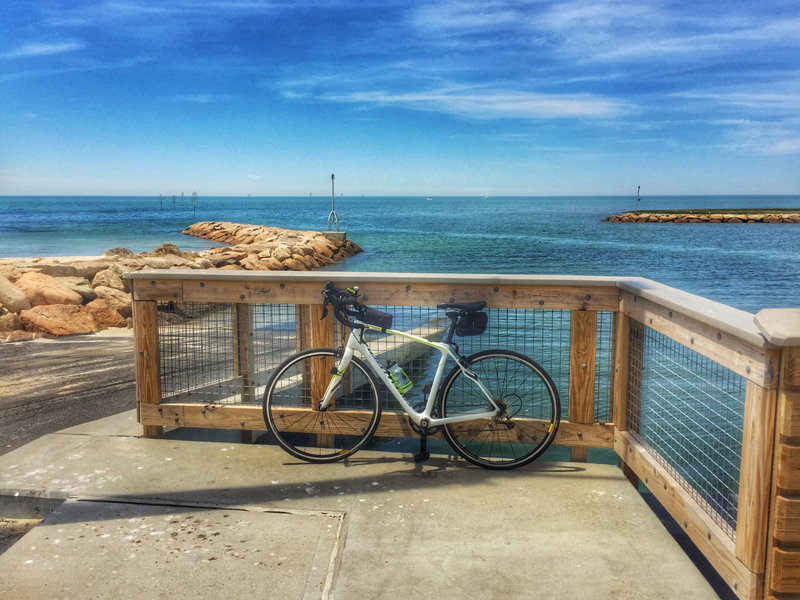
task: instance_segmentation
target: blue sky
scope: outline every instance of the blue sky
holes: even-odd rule
[[[529,2],[306,2],[246,0],[134,0],[92,1],[17,0],[0,3],[0,194],[168,195],[196,190],[202,195],[329,195],[330,173],[336,173],[338,195],[631,195],[640,184],[643,194],[800,194],[800,2],[792,1],[726,2],[539,1]]]

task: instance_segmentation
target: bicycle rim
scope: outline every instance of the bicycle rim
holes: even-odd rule
[[[474,464],[491,469],[509,469],[518,467],[533,461],[543,453],[554,439],[559,422],[560,401],[553,381],[542,367],[526,356],[511,351],[487,350],[467,358],[468,368],[474,372],[491,393],[495,402],[502,408],[501,413],[490,419],[477,419],[446,425],[443,431],[447,441],[457,453]],[[489,403],[477,384],[456,367],[448,376],[444,384],[440,402],[442,417],[449,417],[470,411],[489,410]]]
[[[295,457],[311,462],[330,462],[350,456],[368,442],[378,425],[380,414],[380,398],[376,379],[363,362],[354,357],[345,373],[338,378],[340,383],[327,410],[322,413],[317,407],[334,375],[330,372],[336,366],[337,358],[334,349],[312,349],[289,358],[278,367],[267,383],[263,406],[265,420],[274,439],[282,448]]]

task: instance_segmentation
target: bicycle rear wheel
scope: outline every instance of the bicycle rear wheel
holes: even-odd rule
[[[554,384],[548,373],[533,360],[521,354],[505,350],[486,350],[466,358],[466,366],[477,375],[481,382],[491,393],[494,401],[502,410],[495,417],[469,420],[445,425],[443,432],[448,442],[455,451],[471,463],[490,469],[511,469],[527,464],[541,455],[553,441],[558,427],[560,415],[560,400]],[[443,385],[440,400],[440,413],[442,417],[450,417],[472,411],[491,410],[487,398],[475,382],[456,366],[448,375]]]
[[[298,353],[279,365],[267,383],[263,404],[264,418],[270,432],[277,443],[290,454],[305,461],[319,463],[331,462],[351,456],[368,442],[378,426],[381,411],[378,382],[373,374],[361,360],[354,357],[346,371],[338,378],[339,384],[327,409],[323,413],[318,407],[332,378],[341,353],[329,348],[317,348]]]

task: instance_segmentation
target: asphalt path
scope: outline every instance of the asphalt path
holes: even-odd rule
[[[0,344],[0,456],[42,436],[62,429],[135,408],[135,379],[133,337],[129,330],[120,330],[87,336],[73,336],[51,340],[37,340],[30,342]]]

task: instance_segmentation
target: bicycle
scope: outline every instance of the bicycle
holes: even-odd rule
[[[428,460],[427,438],[440,430],[455,452],[471,463],[488,469],[511,469],[527,464],[541,456],[552,442],[558,429],[560,410],[559,395],[549,374],[535,361],[519,353],[507,350],[485,350],[466,357],[461,355],[453,337],[483,334],[487,326],[486,302],[445,302],[437,305],[451,321],[444,342],[436,342],[411,334],[391,329],[393,315],[370,308],[359,302],[359,288],[337,289],[329,282],[325,284],[322,320],[327,317],[329,303],[337,320],[350,329],[348,340],[342,348],[315,348],[297,353],[280,364],[268,380],[264,394],[263,407],[265,421],[274,440],[292,456],[312,463],[325,463],[347,458],[369,443],[377,428],[381,417],[380,381],[406,412],[412,429],[420,435],[420,452],[414,455],[415,463]],[[413,407],[403,394],[413,386],[400,365],[387,364],[385,369],[371,351],[363,336],[367,330],[401,336],[436,349],[441,354],[432,383],[422,389],[427,396],[423,406]],[[457,363],[443,379],[448,357]]]

